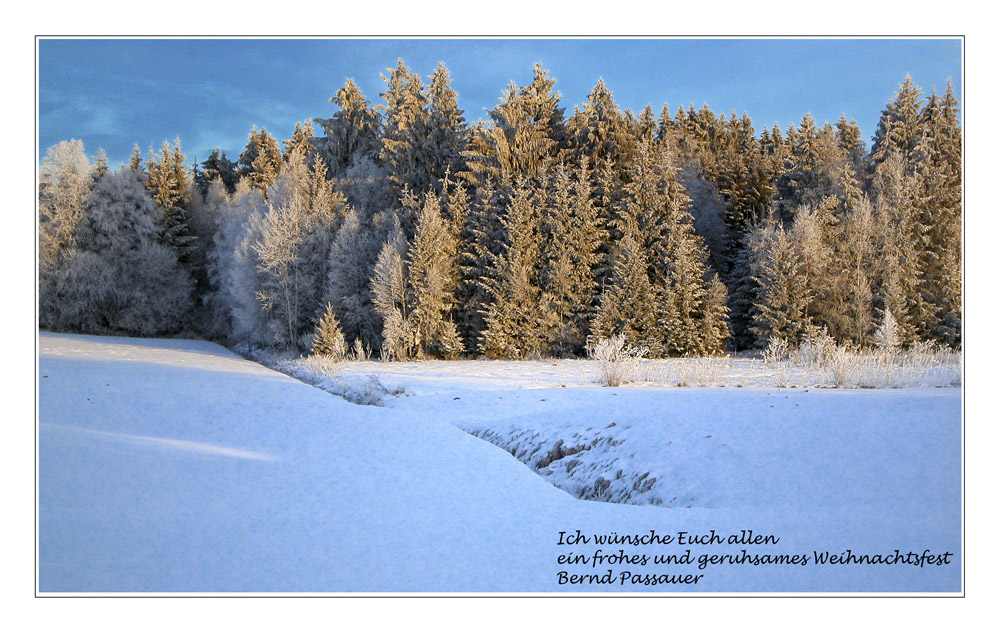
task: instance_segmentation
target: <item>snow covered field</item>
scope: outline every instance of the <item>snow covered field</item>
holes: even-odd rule
[[[597,387],[585,361],[344,364],[345,381],[375,373],[384,385],[404,390],[378,407],[355,405],[205,342],[41,334],[39,351],[39,589],[44,592],[89,591],[497,592],[742,591],[961,591],[961,390],[954,388],[863,390],[732,388]],[[608,561],[560,565],[559,555],[596,553],[593,534],[646,535],[657,534],[775,535],[777,544],[605,545],[602,553],[694,555],[694,562],[662,565]],[[815,552],[845,553],[952,555],[946,564],[816,564]],[[697,562],[703,554],[742,554],[802,555],[807,564]],[[560,584],[560,574],[602,576],[610,569],[614,584]],[[702,576],[685,584],[631,584],[637,576]],[[572,534],[591,535],[590,543],[559,544],[561,532]]]

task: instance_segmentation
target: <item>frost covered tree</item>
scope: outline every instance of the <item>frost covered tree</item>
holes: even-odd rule
[[[330,101],[340,108],[329,119],[315,118],[314,120],[322,129],[326,135],[312,139],[319,156],[326,162],[331,177],[338,177],[345,173],[352,164],[377,157],[380,146],[379,136],[381,125],[381,117],[378,111],[371,107],[361,91],[351,78],[345,84]]]
[[[256,295],[258,287],[258,264],[253,244],[262,237],[263,219],[266,203],[260,192],[245,179],[239,181],[233,194],[229,196],[217,186],[214,190],[218,198],[216,228],[208,255],[208,277],[214,289],[206,299],[216,317],[226,319],[225,336],[230,342],[244,346],[264,345],[269,342],[266,316]]]
[[[423,136],[428,128],[427,120],[428,98],[419,74],[414,73],[399,59],[395,68],[390,70],[390,76],[381,76],[387,85],[385,92],[381,95],[385,102],[384,126],[379,157],[387,172],[394,191],[394,197],[399,197],[406,188],[412,191],[425,191],[430,184],[430,174],[425,170],[423,146],[426,140]]]
[[[382,360],[404,360],[410,357],[414,346],[412,331],[408,326],[409,317],[408,310],[406,273],[404,260],[406,247],[406,243],[401,230],[397,228],[382,245],[375,264],[371,280],[371,292],[373,307],[382,320],[381,345],[380,345]]]
[[[903,345],[908,346],[918,339],[918,323],[927,318],[928,309],[918,288],[920,274],[918,264],[919,260],[915,200],[916,182],[912,174],[907,174],[906,163],[901,153],[893,153],[877,164],[873,178],[872,190],[874,198],[878,256],[881,262],[874,279],[876,310],[891,311],[897,322],[899,335]]]
[[[489,357],[513,359],[539,357],[545,350],[545,335],[551,316],[542,303],[541,274],[541,244],[539,203],[533,189],[523,182],[517,185],[502,221],[505,236],[499,254],[490,258],[491,273],[483,281],[491,297],[485,309],[481,352]]]
[[[56,308],[54,289],[55,277],[75,245],[78,227],[84,214],[84,204],[93,184],[93,167],[87,158],[81,140],[61,141],[49,149],[43,159],[39,177],[38,205],[39,211],[39,318],[41,327],[53,327]]]
[[[905,161],[909,160],[921,137],[920,122],[920,109],[923,102],[921,89],[914,84],[911,77],[907,74],[893,98],[883,109],[873,142],[870,156],[876,165],[893,154],[899,154]]]
[[[262,193],[266,195],[267,190],[276,180],[283,164],[282,157],[282,152],[277,140],[264,129],[257,130],[254,125],[249,135],[247,144],[240,156],[238,163],[240,176],[249,179],[250,184]]]
[[[835,307],[844,313],[845,327],[843,334],[861,346],[869,344],[873,324],[874,308],[874,284],[879,264],[877,246],[877,226],[874,208],[868,198],[864,198],[849,209],[838,232],[837,253],[842,273],[839,281],[844,287],[842,293],[843,298],[842,305]]]
[[[314,355],[329,356],[340,361],[347,355],[347,344],[332,306],[328,303],[317,325],[310,352]]]
[[[614,101],[612,93],[600,79],[588,96],[582,110],[577,110],[568,122],[569,132],[573,137],[577,160],[586,157],[590,165],[598,172],[603,168],[609,167],[622,172],[630,162],[636,148],[636,140],[629,132],[627,120]]]
[[[433,187],[435,192],[441,192],[443,183],[451,173],[459,173],[465,171],[465,161],[462,153],[467,149],[469,130],[462,110],[458,108],[458,95],[451,86],[451,76],[442,61],[437,67],[430,77],[426,89],[427,114],[424,120],[425,130],[422,134],[423,167],[428,177],[428,186]],[[424,184],[418,181],[411,184],[416,191],[426,191]]]
[[[591,324],[597,304],[598,292],[596,271],[600,261],[600,247],[605,238],[606,233],[593,202],[589,175],[585,163],[574,179],[569,169],[561,165],[550,174],[547,198],[542,214],[542,265],[541,278],[545,309],[551,316],[550,329],[546,335],[546,352],[558,356],[571,356],[584,354]]]
[[[519,88],[513,81],[502,94],[499,104],[488,112],[491,121],[472,129],[469,148],[465,155],[468,167],[465,177],[475,186],[480,186],[489,180],[496,186],[508,187],[520,178],[538,178],[565,152],[569,144],[568,134],[559,101],[560,95],[552,90],[555,83],[540,66],[535,65],[533,83]]]
[[[672,166],[667,149],[644,140],[639,146],[629,173],[629,181],[624,190],[626,197],[612,223],[621,235],[632,237],[648,255],[650,282],[659,297],[658,328],[661,345],[655,347],[673,355],[696,355],[720,352],[725,347],[719,345],[718,336],[725,328],[725,306],[714,304],[719,296],[707,266],[707,255],[700,237],[694,232],[693,219],[688,209],[688,199],[676,177],[676,168]],[[716,333],[706,339],[708,332]]]
[[[311,168],[307,167],[302,152],[291,154],[288,164],[268,191],[268,205],[262,219],[261,236],[251,244],[257,260],[258,284],[256,293],[267,316],[274,342],[291,349],[308,347],[306,339],[313,330],[321,309],[324,286],[327,281],[331,240],[345,212],[343,198],[336,194],[325,178],[325,166],[319,161]]]
[[[382,327],[374,307],[370,283],[372,272],[379,254],[381,241],[380,237],[384,232],[375,217],[365,216],[351,207],[335,235],[328,254],[328,278],[325,288],[325,300],[333,306],[345,335],[349,340],[360,339],[366,347],[379,350]]]
[[[917,323],[923,338],[955,347],[961,342],[961,313],[962,183],[961,130],[956,99],[950,81],[943,98],[932,93],[920,115],[921,136],[913,152],[916,178],[915,220],[919,230],[920,266],[921,277],[919,291],[927,305],[926,315]]]
[[[439,198],[431,192],[426,195],[417,224],[414,239],[408,250],[407,280],[409,289],[408,300],[412,303],[407,326],[412,329],[418,357],[456,358],[464,349],[457,329],[451,318],[458,282],[456,261],[457,247],[454,236],[442,216]]]
[[[658,322],[658,299],[656,291],[650,281],[648,273],[649,263],[645,251],[633,235],[628,235],[619,242],[616,252],[609,286],[605,288],[592,327],[591,344],[622,334],[629,345],[646,347],[652,355],[661,355],[665,352]]]
[[[55,279],[55,325],[58,329],[99,333],[121,333],[138,336],[153,336],[174,333],[181,329],[191,308],[192,279],[178,263],[175,252],[159,242],[155,223],[156,209],[137,173],[126,167],[102,177],[87,198],[77,229],[75,244]]]
[[[764,238],[763,260],[760,264],[760,276],[756,278],[760,286],[753,328],[761,348],[772,339],[782,340],[793,347],[804,341],[813,328],[808,312],[812,297],[803,269],[801,254],[790,232],[780,225],[773,224],[759,228]]]
[[[486,326],[484,317],[491,298],[488,280],[494,277],[496,272],[494,263],[501,253],[505,231],[503,220],[508,205],[509,195],[507,191],[495,187],[492,180],[488,180],[477,189],[473,197],[460,232],[459,263],[461,279],[457,292],[457,322],[464,347],[468,353],[480,353],[483,332]]]
[[[886,310],[883,315],[882,320],[875,333],[875,340],[877,348],[881,351],[891,353],[897,351],[900,346],[900,341],[897,323],[891,312],[892,311]]]
[[[845,187],[853,191],[856,187],[852,172],[844,169],[848,154],[839,146],[836,130],[828,124],[818,128],[811,115],[807,114],[803,118],[791,141],[791,151],[785,162],[784,171],[776,181],[776,206],[781,220],[787,223],[793,219],[796,212],[802,208],[823,205],[830,196],[845,201],[847,194]]]
[[[282,154],[282,158],[286,163],[290,161],[293,154],[299,153],[306,164],[311,163],[311,157],[313,150],[313,144],[314,130],[310,121],[303,122],[296,122],[292,137],[282,142],[284,147]]]
[[[201,168],[196,179],[196,183],[203,192],[207,192],[211,183],[217,179],[222,182],[228,192],[232,193],[235,189],[238,178],[236,171],[236,165],[229,160],[221,149],[217,147],[207,159],[201,163]]]

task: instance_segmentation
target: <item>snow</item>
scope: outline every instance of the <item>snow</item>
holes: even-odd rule
[[[961,390],[954,388],[865,390],[597,387],[584,361],[376,363],[345,363],[344,378],[374,375],[386,386],[404,391],[381,407],[356,405],[206,342],[117,338],[41,333],[39,345],[38,506],[38,583],[41,592],[600,592],[680,591],[707,592],[961,592]],[[777,545],[605,546],[637,553],[795,554],[809,553],[809,565],[780,565],[572,566],[558,564],[559,554],[593,554],[595,545],[558,545],[560,532],[590,534],[753,533],[780,537]],[[839,552],[953,552],[948,565],[813,565],[812,550]],[[602,573],[610,568],[636,573],[703,574],[697,584],[643,585],[558,585],[558,573]],[[622,504],[581,500],[600,477],[609,483],[595,495],[617,496]]]

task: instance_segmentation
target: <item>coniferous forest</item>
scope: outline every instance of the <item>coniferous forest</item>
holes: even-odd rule
[[[959,104],[950,84],[943,94],[926,94],[907,77],[888,102],[869,145],[854,121],[817,122],[807,113],[794,127],[756,129],[747,115],[714,113],[708,106],[622,111],[601,81],[581,105],[567,109],[547,72],[538,65],[528,86],[508,85],[485,121],[467,121],[444,63],[425,78],[400,62],[383,77],[385,89],[376,104],[350,80],[332,97],[333,114],[297,124],[284,141],[265,129],[252,129],[239,157],[217,150],[205,161],[191,165],[177,140],[145,153],[137,145],[128,164],[111,170],[102,151],[90,159],[80,141],[64,141],[48,149],[39,178],[39,326],[57,331],[144,336],[197,335],[239,348],[342,355],[352,348],[387,359],[579,357],[598,340],[618,335],[658,356],[701,356],[784,343],[793,348],[820,335],[862,349],[889,335],[905,347],[925,342],[960,348],[962,329],[962,139]]]

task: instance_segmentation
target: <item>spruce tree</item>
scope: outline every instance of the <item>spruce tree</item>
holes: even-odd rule
[[[190,200],[189,177],[178,137],[172,146],[165,140],[158,155],[150,154],[147,165],[146,187],[159,211],[156,222],[159,229],[162,243],[175,250],[179,260],[184,266],[191,266],[196,237],[191,233],[185,208]]]
[[[249,179],[250,184],[265,195],[268,188],[275,182],[282,167],[282,153],[278,142],[263,128],[259,130],[253,127],[248,138],[248,142],[244,150],[241,154],[238,163],[240,176]]]
[[[460,251],[458,257],[461,279],[456,296],[456,318],[464,349],[471,353],[481,353],[482,334],[486,327],[484,319],[490,299],[489,280],[494,278],[496,274],[494,263],[501,253],[505,232],[503,218],[508,205],[509,195],[507,191],[496,189],[492,180],[488,180],[476,191],[460,233]]]
[[[758,337],[759,345],[763,348],[771,338],[781,340],[794,347],[805,341],[813,327],[808,314],[809,304],[812,298],[802,267],[800,254],[789,232],[779,225],[773,225],[763,228],[766,242],[760,275],[756,280],[760,285],[754,323],[752,329]]]
[[[875,277],[876,300],[875,305],[878,312],[891,311],[896,320],[902,345],[910,346],[919,336],[918,324],[928,320],[930,311],[918,289],[920,275],[918,249],[921,240],[920,227],[916,220],[915,196],[916,179],[907,172],[905,159],[898,153],[893,153],[877,164],[873,178],[873,189],[878,240],[877,247],[881,263]]]
[[[524,182],[519,182],[503,220],[505,236],[500,255],[491,258],[492,274],[484,279],[491,297],[484,314],[485,328],[483,332],[482,352],[489,357],[514,359],[538,357],[544,350],[545,331],[549,315],[542,311],[542,291],[540,286],[541,244],[538,202],[532,189]]]
[[[346,341],[340,329],[338,321],[331,304],[327,303],[324,311],[317,325],[310,352],[314,355],[328,356],[340,361],[347,355],[347,346]]]
[[[408,250],[407,260],[408,302],[412,304],[406,328],[413,330],[417,357],[456,358],[463,350],[458,331],[450,316],[455,300],[455,292],[458,282],[456,262],[457,246],[453,235],[442,216],[438,197],[430,192],[425,198],[417,224],[415,236]]]
[[[915,85],[910,76],[906,75],[893,98],[883,110],[873,141],[871,158],[875,164],[880,163],[894,153],[900,154],[905,162],[910,160],[921,136],[919,117],[923,101],[921,89]]]
[[[591,322],[596,308],[598,291],[596,273],[600,258],[599,249],[605,235],[592,200],[589,173],[584,165],[573,180],[566,166],[560,165],[549,175],[548,200],[543,210],[542,227],[542,283],[547,311],[552,317],[551,329],[546,338],[547,352],[558,356],[582,355],[585,351]]]
[[[472,129],[469,149],[465,154],[468,166],[465,176],[473,185],[479,186],[491,179],[496,186],[508,187],[519,178],[539,178],[553,164],[565,156],[571,141],[559,102],[560,93],[552,91],[555,81],[536,63],[532,83],[520,88],[512,81],[502,95],[499,104],[489,112],[490,123]]]
[[[229,160],[221,149],[217,147],[207,159],[201,163],[201,168],[195,181],[203,193],[207,191],[211,183],[216,180],[220,181],[229,193],[234,193],[238,178],[236,171],[236,165]]]
[[[426,170],[425,155],[423,151],[424,137],[429,127],[427,95],[419,75],[412,72],[399,58],[396,68],[391,69],[389,77],[382,77],[387,84],[386,92],[382,94],[385,104],[385,124],[381,140],[380,159],[388,174],[394,193],[397,198],[407,189],[418,192],[426,191],[431,184],[431,176]]]
[[[299,153],[307,164],[311,163],[311,156],[313,149],[314,130],[310,121],[305,122],[296,122],[292,137],[290,139],[283,141],[284,148],[282,153],[282,157],[286,163],[290,161],[292,154]]]
[[[427,115],[423,122],[426,128],[422,135],[423,169],[426,173],[428,181],[425,185],[432,187],[437,192],[441,192],[443,183],[450,173],[460,173],[465,171],[465,160],[462,153],[467,149],[469,131],[462,110],[458,108],[458,95],[451,87],[451,76],[442,61],[430,77],[430,82],[426,88]],[[416,182],[411,184],[419,191],[426,191],[422,183]]]
[[[661,344],[655,347],[674,355],[714,353],[722,350],[715,341],[710,344],[704,337],[706,332],[720,331],[724,323],[714,323],[726,309],[714,305],[709,309],[708,301],[712,284],[707,265],[707,255],[700,237],[695,234],[692,218],[687,206],[689,201],[678,181],[666,149],[644,140],[639,146],[629,174],[629,182],[624,189],[626,197],[614,225],[623,236],[632,236],[647,253],[650,260],[650,282],[657,294],[659,303],[658,334]],[[704,323],[705,319],[712,319],[712,323]]]
[[[381,126],[381,118],[379,112],[370,106],[361,91],[351,78],[345,84],[330,101],[340,108],[329,119],[315,118],[314,120],[323,130],[325,136],[313,138],[313,143],[319,155],[326,162],[331,177],[338,177],[344,174],[352,164],[377,157],[380,147],[379,134]]]
[[[633,235],[628,235],[618,243],[609,285],[605,288],[592,326],[591,346],[602,339],[609,339],[620,334],[624,335],[626,342],[631,345],[644,346],[656,357],[665,352],[658,322],[658,298],[648,276],[649,263],[644,250]]]
[[[961,131],[958,121],[957,103],[950,84],[943,98],[932,94],[920,116],[921,137],[913,153],[916,183],[915,220],[919,228],[920,246],[920,276],[919,291],[928,307],[923,319],[917,324],[923,338],[957,347],[961,338],[961,210],[962,194]]]

